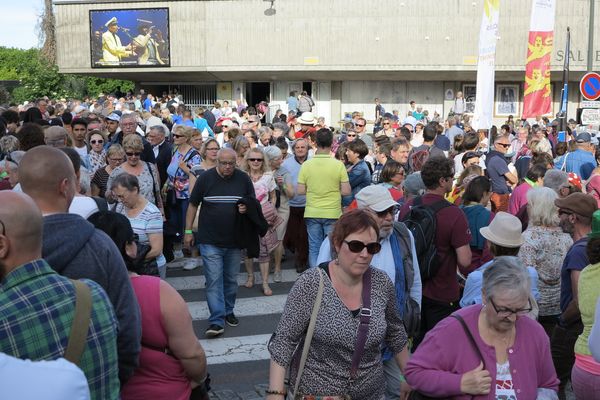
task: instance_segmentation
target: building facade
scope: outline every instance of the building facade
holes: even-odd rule
[[[335,126],[348,112],[362,111],[368,120],[374,118],[374,98],[379,97],[387,111],[398,110],[405,116],[411,99],[428,111],[446,116],[453,106],[455,93],[462,90],[469,97],[475,96],[478,40],[484,0],[225,0],[127,1],[110,0],[82,1],[55,0],[58,64],[61,72],[134,80],[139,87],[156,94],[176,88],[190,104],[209,104],[216,100],[242,99],[252,105],[267,99],[272,110],[280,108],[287,112],[286,100],[291,90],[307,90],[316,101],[316,114]],[[600,16],[600,0],[557,0],[557,6],[552,63],[553,114],[558,112],[564,57],[570,58],[569,116],[574,118],[581,99],[577,83],[586,71],[600,69],[600,30],[589,29]],[[100,54],[98,38],[109,30],[110,17],[125,9],[168,9],[168,19],[161,46],[169,54],[166,65],[94,65],[94,53]],[[502,123],[510,112],[516,117],[521,114],[531,0],[500,0],[500,18],[496,57],[496,98],[494,123]],[[134,25],[158,23],[141,18],[125,27],[122,17],[117,35],[123,46],[139,44],[141,36]],[[571,51],[565,55],[566,27],[571,28]],[[155,33],[149,35],[159,42]]]

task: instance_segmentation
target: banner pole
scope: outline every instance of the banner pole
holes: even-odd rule
[[[560,131],[566,131],[567,122],[568,96],[569,65],[570,60],[570,27],[567,27],[566,46],[565,52],[565,56],[563,68],[563,86],[561,100],[561,107],[559,115],[560,125]]]

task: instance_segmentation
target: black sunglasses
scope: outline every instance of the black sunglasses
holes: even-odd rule
[[[355,124],[356,127],[363,127],[366,125],[362,124]]]
[[[91,140],[90,143],[93,144],[102,144],[104,143],[103,139],[99,139],[101,140]]]
[[[261,158],[248,158],[248,161],[254,162],[258,162],[258,161],[262,162],[264,160]]]
[[[354,253],[360,253],[366,247],[369,254],[373,255],[378,253],[381,249],[381,244],[377,242],[374,242],[366,244],[360,241],[356,240],[348,241],[344,240],[344,243],[346,243],[350,251]]]
[[[498,143],[496,143],[504,148],[509,148],[510,146],[510,144]]]
[[[126,155],[130,157],[136,156],[140,156],[141,154],[141,152],[126,152]]]

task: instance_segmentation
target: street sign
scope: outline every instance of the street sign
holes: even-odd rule
[[[579,87],[580,87],[580,91],[583,97],[588,100],[595,100],[600,98],[600,74],[593,72],[589,72],[581,79]]]
[[[581,101],[580,104],[580,108],[586,109],[587,108],[600,108],[600,101]]]

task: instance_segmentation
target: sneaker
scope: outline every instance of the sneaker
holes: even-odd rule
[[[275,271],[273,277],[273,281],[276,283],[280,283],[282,280],[282,272],[280,271]]]
[[[224,327],[214,324],[213,324],[209,326],[209,327],[205,332],[205,336],[209,338],[216,337],[223,334],[224,332]]]
[[[184,262],[183,269],[189,271],[198,268],[198,265],[195,259],[189,259]]]
[[[228,325],[233,327],[238,326],[239,322],[238,318],[237,318],[233,313],[228,315],[225,318],[225,320]]]

